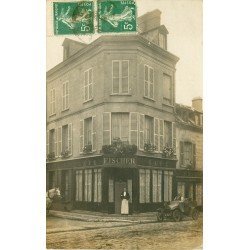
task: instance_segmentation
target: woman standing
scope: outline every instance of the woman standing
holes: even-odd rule
[[[126,190],[126,188],[124,188],[124,190],[121,194],[122,203],[121,204],[121,214],[124,215],[128,215],[129,213],[129,204],[128,200],[130,199],[130,195],[129,194]]]

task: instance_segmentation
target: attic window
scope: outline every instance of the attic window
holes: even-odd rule
[[[160,33],[159,34],[159,46],[164,49],[166,49],[166,36],[164,34]]]

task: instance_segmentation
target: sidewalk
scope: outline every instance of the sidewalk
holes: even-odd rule
[[[120,222],[141,223],[145,223],[156,222],[156,213],[154,212],[142,213],[129,215],[109,214],[97,212],[88,211],[80,210],[73,210],[69,212],[63,211],[50,210],[49,215],[53,216],[66,219],[83,221],[90,222]]]

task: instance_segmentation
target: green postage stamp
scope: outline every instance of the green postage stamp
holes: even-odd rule
[[[55,35],[78,34],[90,34],[94,33],[94,6],[93,1],[81,1],[77,2],[53,2],[54,32]]]
[[[107,33],[111,32],[115,33],[124,32],[135,32],[136,30],[136,5],[135,1],[109,0],[98,0],[97,12],[98,26],[98,32],[101,33]]]

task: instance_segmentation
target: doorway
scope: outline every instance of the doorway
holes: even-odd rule
[[[126,182],[115,182],[115,213],[117,214],[121,214],[121,196],[120,198],[122,191],[123,193],[124,188],[128,187]]]

